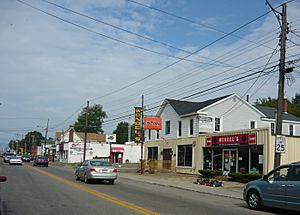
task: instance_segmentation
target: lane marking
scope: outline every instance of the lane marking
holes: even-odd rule
[[[152,211],[137,205],[122,200],[111,196],[106,194],[92,189],[87,187],[73,182],[43,170],[39,169],[35,167],[32,167],[28,165],[25,165],[35,171],[48,176],[51,178],[78,189],[84,191],[93,195],[101,198],[119,205],[135,211],[145,215],[159,215],[159,213],[155,212]]]

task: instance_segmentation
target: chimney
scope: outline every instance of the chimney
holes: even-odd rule
[[[246,95],[246,101],[249,102],[249,95]]]
[[[288,113],[288,100],[289,99],[285,98],[283,100],[283,113]]]

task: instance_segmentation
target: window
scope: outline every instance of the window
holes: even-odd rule
[[[170,134],[170,121],[166,121],[165,124],[165,133],[166,135]]]
[[[156,133],[156,139],[159,139],[159,130],[157,130]]]
[[[289,135],[292,136],[294,135],[294,126],[293,125],[289,125]]]
[[[178,136],[181,137],[182,135],[182,121],[178,121]]]
[[[275,134],[275,123],[271,123],[271,134]]]
[[[268,180],[269,182],[280,181],[285,181],[287,178],[289,171],[290,168],[288,167],[283,167],[279,169],[278,169],[273,172],[268,176]]]
[[[151,140],[151,130],[149,128],[148,133],[148,140]]]
[[[292,171],[288,178],[289,181],[300,181],[300,166],[294,166]]]
[[[193,135],[194,131],[194,120],[192,119],[190,119],[189,132],[190,135]]]
[[[221,131],[221,122],[220,118],[215,118],[215,131]]]
[[[148,147],[148,160],[158,160],[158,147]]]
[[[256,127],[256,121],[250,121],[250,129],[255,129]]]
[[[192,157],[193,145],[191,144],[187,145],[179,145],[177,146],[178,151],[177,166],[193,167],[192,166]]]

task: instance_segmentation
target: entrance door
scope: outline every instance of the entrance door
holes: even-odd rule
[[[238,168],[238,154],[237,149],[224,149],[223,152],[223,171],[228,172],[237,172]]]
[[[166,169],[171,169],[172,163],[172,149],[163,149],[163,168]]]

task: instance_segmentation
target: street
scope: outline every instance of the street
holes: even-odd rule
[[[263,211],[255,211],[248,209],[245,203],[241,200],[216,196],[212,195],[166,187],[134,181],[120,177],[113,186],[105,183],[96,183],[86,184],[80,181],[75,181],[74,177],[73,170],[68,168],[55,166],[43,167],[33,167],[31,163],[25,163],[21,166],[12,166],[0,161],[0,175],[5,175],[8,180],[0,185],[4,200],[4,214],[11,215],[38,215],[51,214],[55,215],[64,214],[104,214],[102,215],[114,214],[215,214],[285,214],[285,210],[267,209]]]

